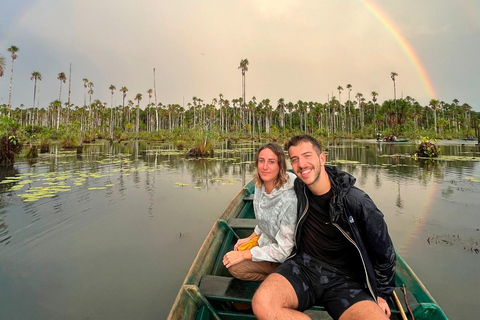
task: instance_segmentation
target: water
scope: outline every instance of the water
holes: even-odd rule
[[[214,221],[242,186],[251,179],[253,170],[253,152],[259,145],[250,143],[232,146],[231,151],[217,146],[218,151],[214,160],[190,160],[180,155],[169,145],[137,142],[111,146],[102,142],[92,146],[85,146],[83,156],[57,150],[33,163],[18,161],[14,167],[0,172],[0,181],[16,176],[20,178],[9,183],[0,184],[0,319],[164,319],[199,248]],[[480,281],[475,273],[479,270],[480,210],[480,163],[467,158],[480,157],[479,149],[471,142],[462,146],[462,141],[442,142],[442,155],[462,156],[435,164],[418,162],[408,155],[414,151],[410,144],[380,144],[370,141],[349,141],[327,146],[327,160],[354,175],[358,186],[366,191],[384,213],[395,245],[451,319],[475,318],[480,312],[477,302],[480,295]],[[45,197],[45,187],[51,188],[49,196]]]

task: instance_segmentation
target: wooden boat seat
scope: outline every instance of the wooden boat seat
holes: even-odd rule
[[[255,219],[242,219],[232,218],[228,220],[228,225],[233,229],[254,229],[257,224],[257,220]]]
[[[251,303],[254,294],[262,282],[250,281],[244,281],[231,277],[208,275],[204,275],[201,280],[199,287],[200,291],[208,300],[245,303]],[[316,311],[326,311],[322,306],[315,306],[310,309]]]
[[[250,194],[248,195],[243,197],[243,200],[246,201],[253,201],[254,197],[254,194]]]

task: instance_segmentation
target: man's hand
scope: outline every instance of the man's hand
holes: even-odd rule
[[[380,308],[384,311],[388,318],[390,318],[391,312],[389,307],[387,303],[383,298],[379,297],[377,299],[377,303]]]

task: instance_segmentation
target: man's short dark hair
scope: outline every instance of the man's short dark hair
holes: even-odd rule
[[[319,155],[320,155],[322,151],[321,152],[322,149],[320,144],[317,139],[316,139],[309,135],[303,134],[305,135],[299,135],[292,137],[288,143],[287,148],[288,149],[292,146],[298,146],[300,143],[305,142],[310,142],[318,156]]]

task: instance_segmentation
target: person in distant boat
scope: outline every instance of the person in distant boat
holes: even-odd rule
[[[326,158],[317,139],[307,135],[301,135],[292,138],[289,142],[288,147],[292,168],[297,177],[294,186],[298,199],[298,220],[295,233],[295,245],[293,254],[263,281],[253,297],[252,308],[257,319],[308,319],[307,315],[301,312],[315,305],[323,305],[333,319],[347,320],[354,319],[387,319],[390,315],[390,310],[386,301],[393,292],[395,285],[396,254],[382,213],[367,194],[355,186],[355,177],[335,167],[326,165]]]
[[[255,190],[253,203],[255,215],[258,223],[253,232],[249,237],[238,240],[234,246],[234,250],[227,253],[223,258],[223,263],[234,277],[242,280],[257,281],[262,281],[291,254],[293,247],[294,229],[297,216],[297,198],[293,188],[296,175],[286,171],[286,164],[285,155],[281,147],[277,144],[269,143],[259,148],[256,154],[254,178],[255,184]]]

